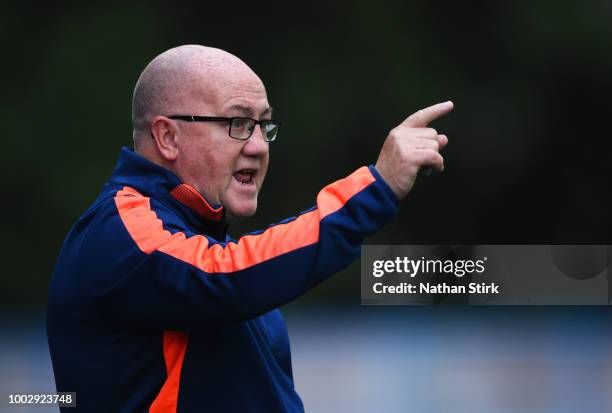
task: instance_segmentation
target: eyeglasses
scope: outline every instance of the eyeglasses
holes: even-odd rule
[[[192,122],[206,122],[213,121],[228,122],[230,126],[229,129],[229,136],[235,139],[242,140],[246,140],[250,138],[257,124],[259,124],[261,128],[264,140],[268,142],[271,142],[275,140],[278,134],[282,122],[275,120],[259,120],[243,117],[216,117],[204,116],[182,115],[173,115],[168,117],[169,119],[180,120]]]

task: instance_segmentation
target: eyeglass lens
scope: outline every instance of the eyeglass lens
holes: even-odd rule
[[[248,139],[251,135],[255,127],[256,123],[254,120],[247,118],[234,118],[232,121],[230,135],[237,139]],[[273,141],[276,137],[278,130],[278,125],[272,122],[266,121],[260,122],[262,132],[266,141]]]

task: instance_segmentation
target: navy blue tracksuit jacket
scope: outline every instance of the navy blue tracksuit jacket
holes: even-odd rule
[[[227,237],[223,206],[212,206],[192,187],[182,183],[174,174],[124,147],[114,172],[94,203],[77,221],[64,242],[51,282],[47,320],[48,339],[58,391],[76,392],[76,409],[67,407],[66,412],[301,412],[305,409],[294,387],[287,330],[279,308],[357,259],[364,237],[377,231],[395,214],[398,199],[372,166],[359,168],[355,173],[324,188],[317,196],[316,206],[295,217],[233,240]]]

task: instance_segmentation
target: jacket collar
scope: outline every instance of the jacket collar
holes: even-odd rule
[[[123,147],[110,181],[114,184],[133,187],[144,195],[155,199],[173,209],[179,209],[182,213],[187,214],[186,218],[196,224],[209,223],[224,228],[224,208],[220,205],[211,205],[206,200],[194,187],[184,183],[172,172],[146,159],[129,148]]]

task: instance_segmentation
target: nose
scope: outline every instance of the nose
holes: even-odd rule
[[[248,139],[243,147],[243,153],[248,156],[264,156],[268,153],[269,149],[269,143],[264,140],[263,134],[261,129],[261,125],[257,125],[253,131],[252,136]]]

